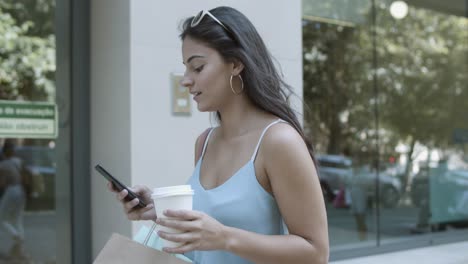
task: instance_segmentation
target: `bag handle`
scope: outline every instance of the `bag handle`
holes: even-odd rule
[[[144,245],[146,246],[149,241],[150,238],[154,231],[157,226],[158,225],[154,222],[149,231],[143,242],[143,246]]]

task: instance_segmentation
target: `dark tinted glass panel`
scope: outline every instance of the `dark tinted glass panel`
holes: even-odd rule
[[[303,40],[304,89],[304,115],[306,132],[313,142],[316,149],[321,183],[327,206],[332,251],[379,246],[383,243],[396,243],[422,237],[428,241],[445,231],[462,230],[468,226],[468,126],[468,21],[463,1],[446,1],[443,6],[437,1],[338,1],[310,1],[304,1]]]
[[[56,129],[55,121],[47,120],[38,112],[30,111],[23,115],[16,110],[10,113],[7,108],[18,108],[38,109],[37,104],[54,106],[56,98],[55,80],[56,48],[54,22],[55,0],[25,1],[0,0],[0,109],[0,125],[0,143],[1,147],[0,166],[0,263],[56,263],[56,216],[55,203],[56,161],[55,157],[56,141],[53,133],[46,135],[39,130],[49,128]]]

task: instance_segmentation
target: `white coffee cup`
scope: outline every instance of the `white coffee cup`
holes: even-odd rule
[[[194,191],[192,190],[190,185],[176,185],[178,186],[173,186],[158,188],[154,188],[151,196],[154,202],[155,206],[156,214],[158,218],[168,218],[163,214],[164,210],[170,209],[173,210],[192,210],[193,198]],[[181,233],[182,231],[175,229],[162,226],[159,226],[155,229],[170,233]],[[161,238],[164,246],[167,247],[177,247],[182,245],[182,243],[174,242],[166,240]]]

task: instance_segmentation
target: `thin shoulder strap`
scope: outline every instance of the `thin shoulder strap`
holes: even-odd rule
[[[203,149],[201,153],[200,158],[201,159],[203,158],[208,144],[209,139],[212,133],[215,129],[216,128],[211,128],[204,142]]]
[[[260,145],[265,134],[268,129],[272,126],[276,124],[281,122],[285,122],[285,123],[287,122],[281,119],[279,119],[269,124],[263,131],[260,137],[254,152],[251,159],[254,162],[257,155]]]
[[[202,152],[204,143],[206,140],[207,136],[211,129],[212,128],[207,128],[199,137],[197,143],[197,148],[196,152],[195,161],[196,162],[200,159]]]

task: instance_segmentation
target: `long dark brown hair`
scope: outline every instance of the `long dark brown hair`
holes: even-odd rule
[[[224,28],[209,16],[205,16],[198,25],[191,27],[192,17],[187,18],[183,23],[180,38],[183,40],[188,37],[201,42],[214,49],[220,54],[224,61],[228,62],[239,61],[243,63],[244,68],[241,74],[244,84],[244,91],[251,102],[256,106],[286,121],[294,127],[303,139],[315,164],[316,164],[313,148],[310,142],[306,137],[295,113],[288,103],[288,96],[294,94],[293,89],[284,80],[275,66],[271,55],[259,34],[248,18],[236,9],[229,7],[222,6],[209,10],[228,30]],[[217,118],[221,121],[221,115],[217,111]]]

